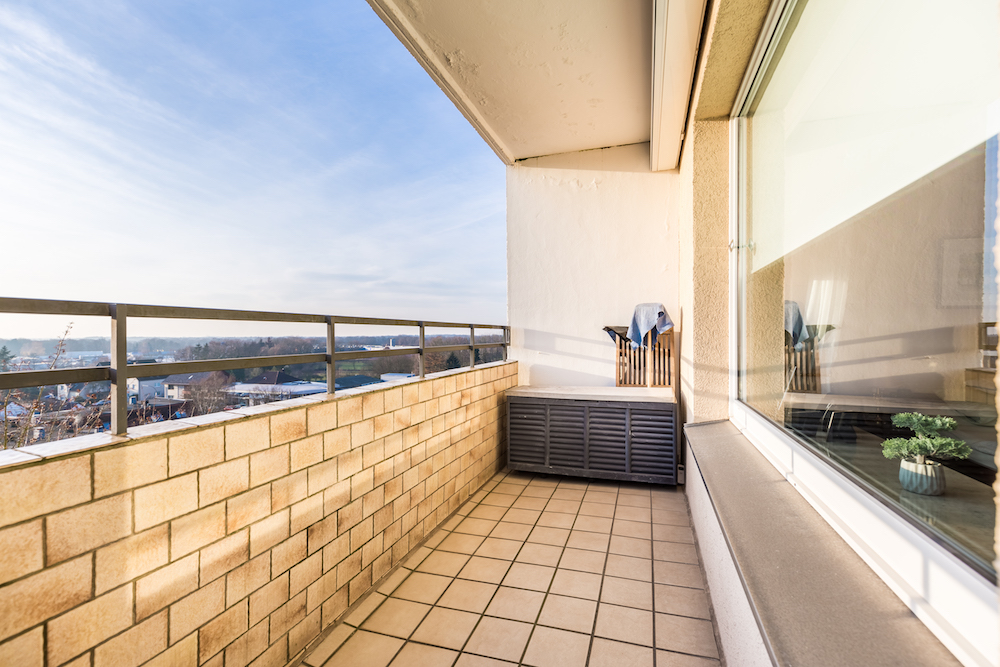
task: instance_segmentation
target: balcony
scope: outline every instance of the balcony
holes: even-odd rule
[[[373,9],[507,167],[507,319],[499,343],[478,338],[478,324],[55,302],[41,309],[112,317],[117,350],[108,368],[0,375],[0,389],[77,378],[111,383],[109,431],[0,453],[0,664],[86,667],[422,665],[650,665],[676,667],[888,664],[989,667],[1000,664],[994,534],[996,530],[993,347],[976,327],[996,322],[988,307],[996,185],[996,121],[995,5],[967,3],[987,19],[970,21],[945,4],[845,3],[834,0],[646,0],[586,3],[585,11],[564,0],[494,3],[478,0],[368,0]],[[513,390],[613,389],[619,366],[603,327],[624,325],[635,304],[662,300],[676,323],[671,347],[681,468],[676,488],[506,469]],[[164,371],[129,364],[121,347],[133,317],[282,318],[326,327],[326,346],[309,354],[171,364],[171,373],[306,362],[327,365],[327,393],[154,424],[131,424],[123,390],[128,380]],[[468,340],[456,346],[475,366],[369,387],[336,391],[336,367],[358,356],[336,347],[341,325],[469,328]],[[948,468],[952,497],[919,498],[899,487],[896,465],[879,451],[890,415],[906,409],[967,411],[978,466]],[[475,363],[477,349],[502,347],[503,361]],[[971,557],[947,530],[965,531],[979,549]],[[26,301],[3,300],[0,311],[34,312]],[[382,356],[432,351],[421,338],[416,346]],[[971,62],[987,74],[963,78]],[[789,324],[789,300],[802,320]]]

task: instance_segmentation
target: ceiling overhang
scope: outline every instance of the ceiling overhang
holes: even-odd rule
[[[443,0],[368,0],[370,4],[506,165],[527,158],[650,141],[652,170],[673,169],[678,163],[706,0]]]

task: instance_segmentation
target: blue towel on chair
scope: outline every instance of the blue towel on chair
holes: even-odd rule
[[[629,327],[627,335],[631,342],[631,347],[635,349],[643,345],[645,334],[651,331],[651,345],[655,345],[657,336],[669,330],[674,326],[662,303],[644,303],[636,306],[632,321]]]

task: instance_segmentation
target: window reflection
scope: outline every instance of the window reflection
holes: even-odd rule
[[[745,196],[741,226],[741,400],[792,431],[948,541],[982,569],[992,571],[995,518],[992,484],[996,475],[996,363],[997,277],[993,252],[996,239],[1000,113],[1000,44],[996,34],[997,8],[994,3],[969,1],[946,7],[892,1],[872,4],[812,0],[798,5],[748,113],[743,132]],[[882,441],[912,434],[891,424],[891,416],[902,411],[953,417],[958,425],[948,436],[964,440],[974,451],[967,460],[943,459],[948,488],[944,496],[923,496],[900,490],[898,461],[882,456]]]

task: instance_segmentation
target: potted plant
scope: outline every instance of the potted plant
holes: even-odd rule
[[[945,481],[944,470],[939,462],[926,460],[928,456],[944,456],[961,459],[967,458],[971,453],[971,449],[964,441],[940,436],[938,432],[952,430],[955,426],[955,419],[948,417],[932,417],[917,413],[900,413],[892,416],[891,421],[896,427],[912,429],[916,436],[909,438],[894,438],[886,440],[883,444],[883,453],[886,458],[901,458],[899,477],[902,488],[907,491],[925,495],[942,495],[945,489]]]

